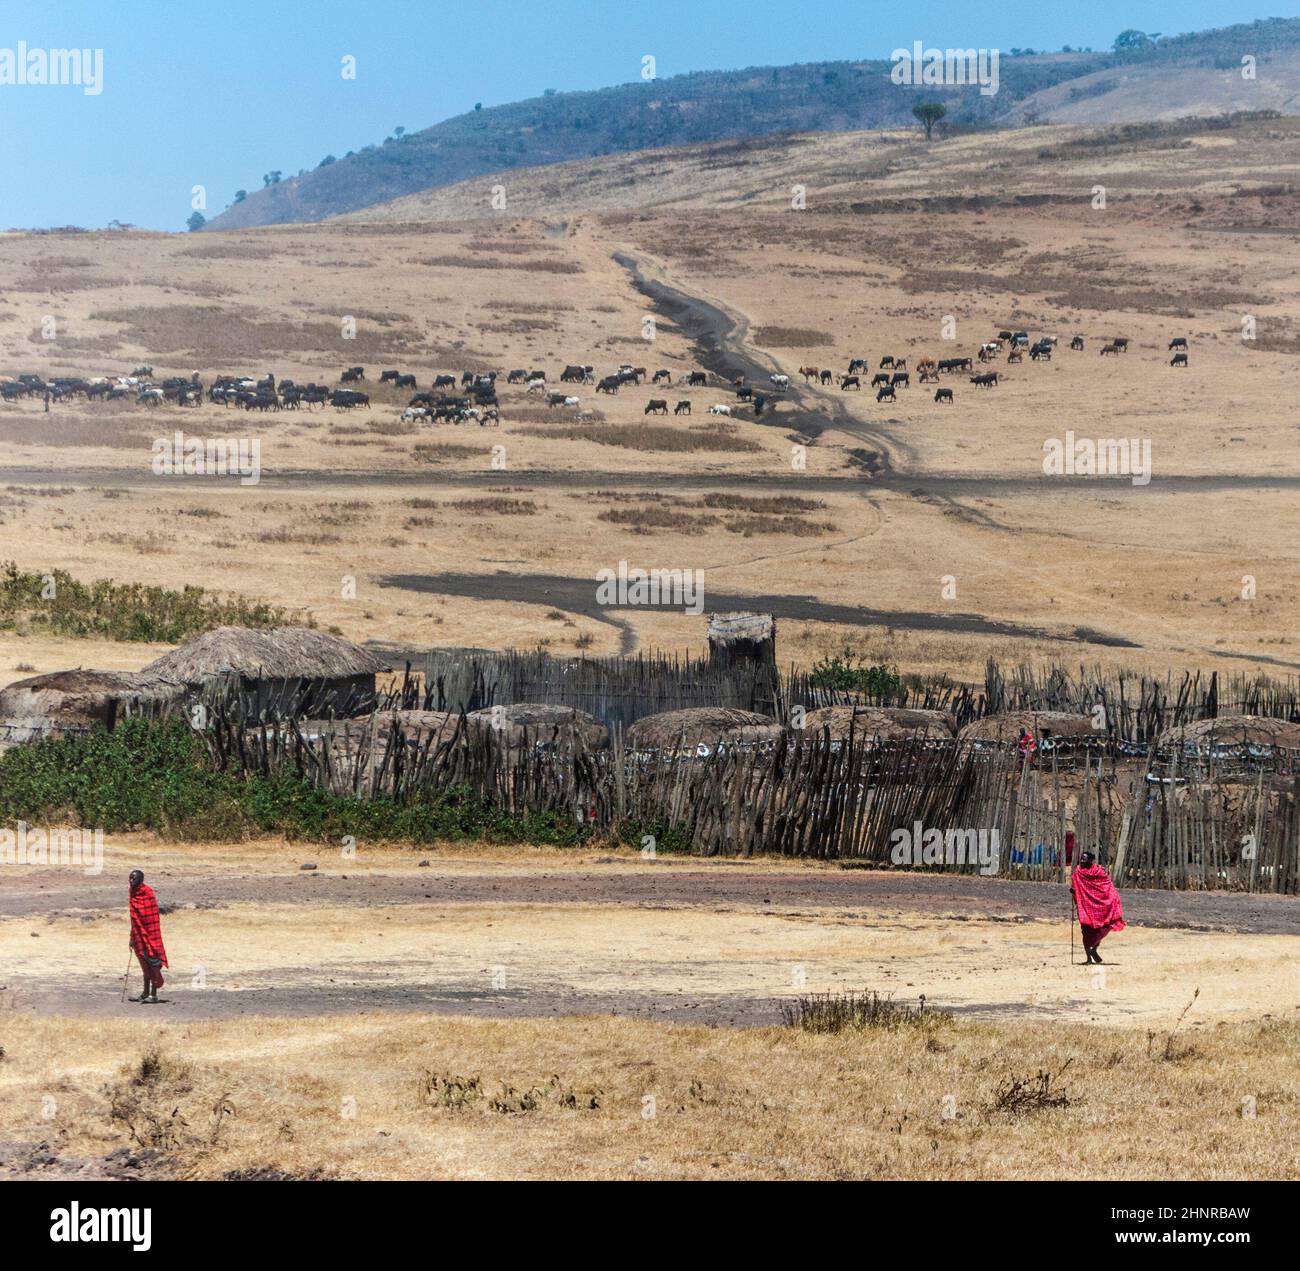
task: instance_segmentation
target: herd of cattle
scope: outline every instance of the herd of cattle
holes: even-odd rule
[[[138,366],[130,374],[92,379],[58,377],[47,381],[38,375],[0,376],[0,403],[41,396],[47,402],[135,399],[139,405],[156,406],[167,402],[196,408],[204,401],[245,410],[265,412],[324,405],[343,411],[371,407],[371,394],[356,386],[367,382],[364,366],[343,369],[336,386],[266,376],[219,376],[206,391],[198,373],[155,381],[152,366]],[[738,409],[751,409],[759,417],[790,387],[790,376],[773,372],[761,392],[741,378],[726,381],[699,370],[681,372],[626,365],[598,378],[591,365],[569,364],[558,377],[563,390],[552,392],[545,370],[514,369],[505,374],[505,382],[541,398],[549,408],[581,409],[582,399],[568,390],[575,385],[593,386],[597,395],[616,395],[625,386],[725,386],[734,393],[734,402],[716,402],[707,408],[711,415],[731,415]],[[500,418],[496,370],[435,374],[429,391],[421,391],[415,375],[390,368],[379,375],[379,383],[413,391],[401,417],[407,422],[499,424]],[[919,384],[936,384],[933,400],[938,404],[953,404],[954,389],[940,385],[941,376],[964,373],[972,386],[989,390],[1000,385],[999,371],[975,369],[1006,355],[1006,363],[1052,361],[1059,337],[1041,336],[1031,343],[1028,332],[1003,330],[995,338],[981,344],[975,356],[921,357],[914,366]],[[896,401],[898,389],[910,389],[912,372],[905,357],[884,355],[873,375],[865,358],[852,358],[843,374],[815,366],[798,367],[805,384],[838,385],[840,391],[860,391],[866,378],[879,403]],[[651,397],[644,406],[644,415],[691,415],[690,398]],[[1171,367],[1188,366],[1188,340],[1177,336],[1168,345]],[[1115,336],[1101,345],[1101,357],[1127,352],[1129,339]],[[1077,334],[1068,343],[1072,351],[1083,352],[1085,339]]]

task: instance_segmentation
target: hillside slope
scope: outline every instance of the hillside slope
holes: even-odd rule
[[[916,128],[910,110],[920,98],[943,100],[949,111],[948,122],[959,127],[992,127],[1029,120],[1070,121],[1086,111],[1080,122],[1119,122],[1152,118],[1151,94],[1166,93],[1176,113],[1218,114],[1231,109],[1299,109],[1289,88],[1277,92],[1269,78],[1274,66],[1286,69],[1287,84],[1300,63],[1300,19],[1271,21],[1181,37],[1121,54],[1049,54],[1001,58],[999,93],[985,97],[974,87],[926,88],[892,84],[888,61],[815,63],[727,72],[704,72],[580,93],[561,93],[465,114],[258,190],[213,219],[208,228],[222,230],[278,223],[321,220],[433,188],[530,167],[613,154],[771,134]],[[1267,102],[1242,97],[1240,76],[1229,73],[1246,52],[1261,59],[1259,88]],[[1184,91],[1178,85],[1195,72],[1195,86]]]

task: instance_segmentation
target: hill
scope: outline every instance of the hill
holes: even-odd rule
[[[1122,52],[1002,55],[997,94],[985,96],[974,86],[941,88],[899,85],[891,82],[889,61],[831,62],[693,74],[578,93],[560,93],[460,115],[423,130],[370,147],[258,190],[213,219],[207,228],[227,230],[268,224],[316,221],[473,178],[599,156],[789,132],[812,133],[916,127],[910,111],[920,98],[943,100],[949,112],[944,126],[958,131],[1040,121],[1120,122],[1151,118],[1151,94],[1164,92],[1179,103],[1175,113],[1212,114],[1241,109],[1295,110],[1300,79],[1300,19],[1272,20],[1142,44]],[[1242,55],[1259,58],[1258,101],[1238,74]],[[1196,87],[1178,90],[1184,79]]]

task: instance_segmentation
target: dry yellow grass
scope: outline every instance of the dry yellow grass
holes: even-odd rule
[[[138,1089],[133,1123],[145,1145],[161,1144],[159,1168],[198,1178],[266,1170],[350,1178],[948,1178],[1294,1178],[1300,1029],[1266,1021],[1179,1032],[1166,1059],[1167,1038],[1131,1030],[973,1022],[819,1037],[785,1029],[715,1030],[608,1019],[507,1022],[377,1015],[305,1020],[244,1019],[173,1027],[149,1017],[117,1022],[5,1018],[6,1057],[0,1068],[0,1137],[45,1142],[64,1160],[96,1159],[132,1141],[130,1126],[111,1118],[109,1088],[129,1097],[144,1055],[156,1048],[164,1059],[158,1081]],[[995,1111],[999,1091],[1009,1079],[1036,1079],[1041,1070],[1068,1105],[1018,1113]],[[482,1095],[457,1108],[429,1098],[429,1079],[480,1083]],[[522,1098],[534,1111],[493,1110],[494,1101],[516,1108]],[[168,1128],[151,1126],[138,1109],[151,1110]]]

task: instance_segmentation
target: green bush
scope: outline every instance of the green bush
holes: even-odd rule
[[[347,835],[370,841],[436,842],[479,839],[563,846],[585,843],[593,832],[558,813],[508,813],[465,789],[453,789],[403,803],[385,798],[365,799],[330,793],[292,775],[272,777],[221,772],[211,767],[202,744],[182,718],[161,721],[130,719],[111,732],[102,730],[15,747],[0,756],[0,822],[73,823],[112,832],[150,830],[190,841],[236,840],[259,834],[278,834],[301,841],[338,843]]]

